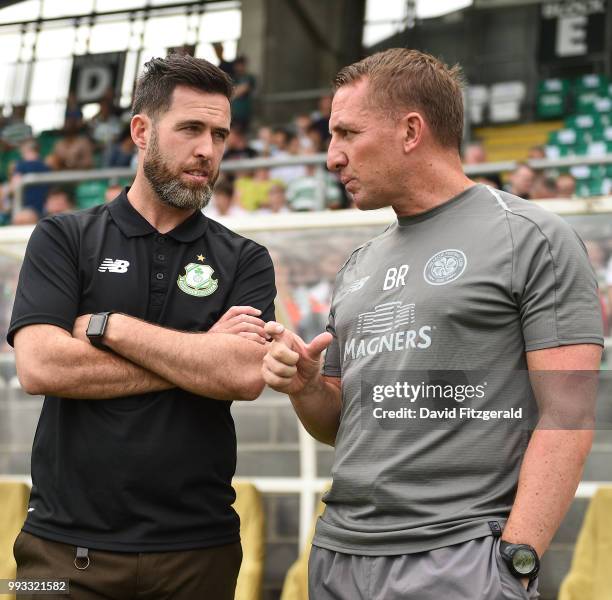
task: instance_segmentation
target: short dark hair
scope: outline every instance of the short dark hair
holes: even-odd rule
[[[54,186],[49,189],[45,198],[49,198],[50,196],[61,195],[65,196],[68,202],[71,206],[75,206],[76,202],[73,189],[68,186]]]
[[[182,85],[204,92],[221,94],[231,100],[232,92],[232,83],[229,77],[220,69],[205,59],[196,58],[187,55],[171,54],[164,58],[153,58],[144,65],[144,73],[139,77],[134,94],[132,106],[132,115],[144,113],[154,118],[169,109],[171,104],[173,91],[177,86]]]
[[[435,137],[441,145],[460,149],[463,133],[463,99],[462,95],[463,79],[459,65],[450,67],[431,55],[412,49],[394,48],[369,56],[340,70],[334,80],[335,89],[354,84],[364,79],[368,81],[369,96],[372,104],[395,117],[399,112],[407,109],[420,111],[425,118]]]

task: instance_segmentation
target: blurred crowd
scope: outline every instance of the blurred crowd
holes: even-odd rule
[[[257,84],[256,78],[250,73],[247,56],[239,56],[230,61],[224,58],[223,44],[212,44],[220,66],[235,82],[235,91],[232,103],[232,126],[224,159],[225,168],[205,213],[214,218],[281,213],[286,212],[350,208],[352,204],[336,175],[317,165],[291,164],[291,160],[326,152],[330,137],[328,129],[332,97],[326,94],[319,99],[315,110],[298,114],[288,123],[254,126],[254,100]],[[35,138],[30,127],[25,121],[25,106],[15,106],[11,116],[0,121],[0,177],[4,182],[0,191],[0,224],[32,224],[44,215],[84,208],[113,199],[130,179],[92,180],[70,185],[36,185],[25,188],[21,210],[14,212],[13,206],[17,184],[24,175],[66,170],[89,170],[106,167],[135,167],[137,158],[129,127],[130,111],[115,104],[113,90],[109,89],[100,102],[96,113],[87,120],[73,93],[68,98],[62,130],[44,132]],[[576,193],[576,182],[571,174],[536,170],[523,163],[510,173],[479,176],[474,179],[529,199],[572,198]],[[476,142],[465,146],[463,158],[466,165],[474,165],[487,162],[485,147]],[[271,168],[247,168],[237,160],[256,158],[290,159],[288,164]],[[530,149],[529,158],[545,158],[544,148],[537,147]]]
[[[504,185],[501,174],[497,173],[471,177],[476,181],[501,189],[526,199],[535,200],[560,199],[570,199],[576,197],[576,179],[568,172],[560,172],[556,169],[547,169],[537,170],[531,167],[526,163],[519,163],[514,170],[507,175]],[[463,153],[463,165],[473,166],[489,162],[484,146],[477,142],[466,144]],[[533,146],[528,153],[527,159],[545,159],[546,155],[543,146]]]

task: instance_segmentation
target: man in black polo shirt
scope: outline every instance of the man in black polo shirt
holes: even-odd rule
[[[200,210],[210,198],[230,125],[231,82],[224,73],[203,59],[173,56],[149,62],[135,92],[131,130],[140,155],[133,186],[109,204],[73,214],[45,218],[32,233],[22,268],[8,338],[15,348],[18,376],[27,393],[46,395],[32,451],[32,489],[28,518],[14,546],[19,578],[42,579],[70,578],[72,598],[232,599],[241,559],[238,518],[231,506],[235,497],[231,484],[236,458],[235,430],[230,412],[231,401],[256,399],[263,387],[260,370],[265,349],[263,323],[274,318],[274,271],[267,249],[206,218]]]

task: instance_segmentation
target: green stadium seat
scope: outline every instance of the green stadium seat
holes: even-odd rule
[[[573,155],[572,147],[563,145],[547,144],[545,148],[546,157],[552,160],[569,156]]]
[[[552,119],[562,117],[566,112],[566,95],[561,93],[541,93],[543,94],[538,94],[536,102],[536,110],[538,118],[545,119]]]
[[[606,97],[600,97],[594,102],[593,106],[594,110],[596,110],[598,114],[604,113],[608,113],[612,112],[612,97],[604,96]]]
[[[608,144],[604,141],[595,141],[588,144],[587,151],[587,155],[595,157],[596,156],[600,156],[598,157],[605,156],[608,152]]]
[[[576,156],[588,156],[589,154],[589,146],[590,145],[585,142],[581,142],[583,143],[578,143],[572,146],[572,154]]]
[[[599,165],[576,165],[569,168],[569,173],[575,178],[577,182],[581,181],[582,182],[587,181],[591,179],[601,177],[601,173]]]
[[[608,127],[612,126],[612,111],[608,113],[604,113],[600,114],[600,119],[602,127]]]
[[[574,87],[577,92],[590,91],[602,92],[603,95],[607,94],[609,83],[608,79],[604,75],[596,74],[588,74],[580,77],[575,80]]]
[[[608,137],[608,130],[610,130],[610,135],[612,135],[612,128],[601,126],[591,129],[589,132],[591,142],[607,141]]]
[[[565,146],[570,146],[576,144],[578,140],[578,131],[575,129],[571,129],[567,128],[565,129],[560,129],[549,133],[548,140],[549,145]]]
[[[576,112],[580,114],[591,113],[596,112],[595,104],[600,100],[602,96],[596,91],[585,91],[577,94],[576,99]]]
[[[600,120],[597,114],[577,114],[565,118],[564,123],[566,128],[579,130],[590,129],[600,126]]]
[[[537,89],[536,106],[537,116],[542,119],[562,117],[567,111],[567,100],[571,85],[569,79],[554,78],[539,80]]]
[[[566,93],[570,90],[571,84],[570,79],[554,78],[550,78],[548,79],[540,80],[538,83],[538,93]]]

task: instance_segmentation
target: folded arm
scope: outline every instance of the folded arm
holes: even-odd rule
[[[35,395],[50,395],[68,398],[93,399],[108,399],[165,390],[176,386],[158,375],[115,354],[97,349],[87,341],[73,338],[69,332],[57,326],[44,324],[36,324],[23,327],[16,332],[14,340],[17,374],[22,387],[27,393]]]
[[[264,386],[261,370],[262,359],[265,353],[265,346],[246,337],[225,333],[187,333],[164,328],[118,313],[110,315],[103,343],[119,355],[181,388],[196,394],[222,400],[253,400],[259,396]]]

